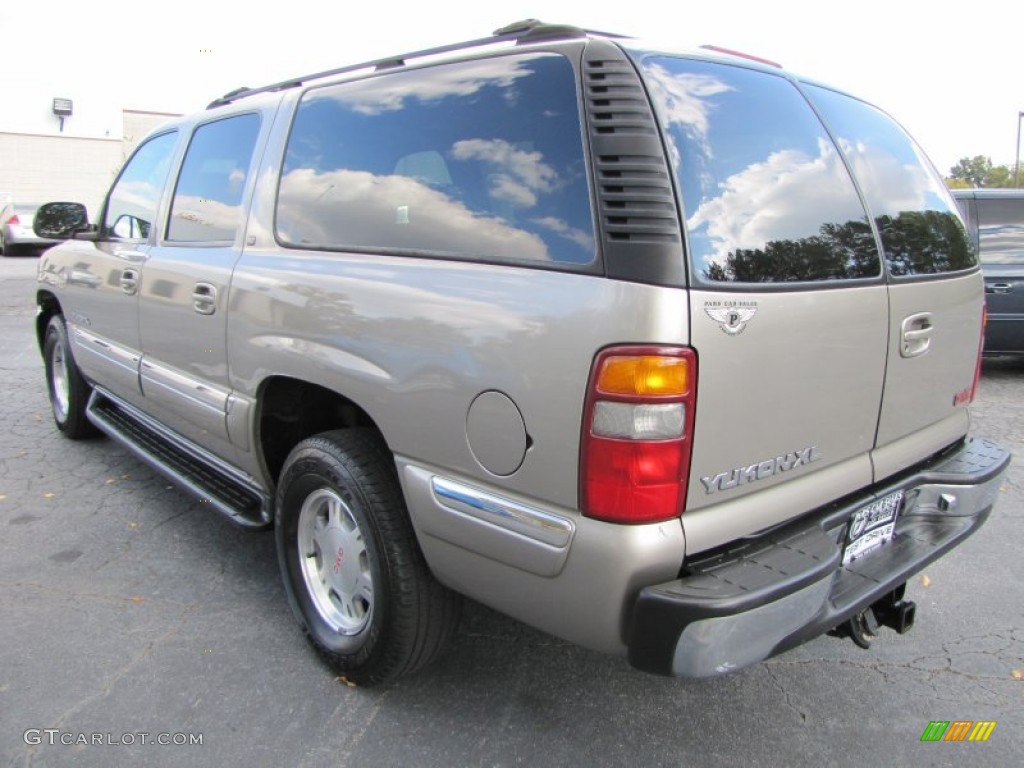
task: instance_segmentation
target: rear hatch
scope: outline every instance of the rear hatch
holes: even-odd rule
[[[966,395],[972,387],[979,342],[982,290],[973,255],[943,182],[901,129],[880,111],[842,94],[791,80],[779,71],[737,63],[632,52],[647,83],[672,161],[687,231],[691,293],[691,343],[698,353],[698,386],[693,448],[684,525],[691,554],[762,530],[866,486],[941,449],[967,432]]]

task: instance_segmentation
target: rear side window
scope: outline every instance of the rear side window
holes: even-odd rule
[[[304,248],[382,250],[488,260],[585,265],[594,261],[596,249],[582,141],[574,70],[566,58],[552,53],[499,57],[391,74],[311,90],[302,98],[291,130],[280,180],[275,232],[282,243]]]
[[[241,202],[260,123],[257,114],[243,114],[199,126],[193,135],[184,159],[175,190],[167,236],[168,241],[189,242],[233,241],[241,218]]]
[[[980,254],[982,263],[1003,264],[1024,264],[1024,197],[1014,199],[990,199],[980,198],[976,200]]]
[[[699,283],[784,283],[880,277],[881,265],[871,226],[844,163],[808,102],[790,82],[779,76],[733,66],[656,55],[643,60],[646,78],[664,129],[684,205],[692,272]]]
[[[835,136],[863,190],[868,207],[880,233],[890,274],[897,277],[946,273],[969,269],[977,264],[976,258],[949,192],[913,140],[885,113],[859,100],[816,86],[807,86],[808,92]]]

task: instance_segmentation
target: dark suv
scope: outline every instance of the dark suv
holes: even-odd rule
[[[1024,189],[972,189],[953,192],[966,222],[970,236],[979,253],[984,276],[988,319],[985,338],[985,353],[992,355],[1024,355]]]

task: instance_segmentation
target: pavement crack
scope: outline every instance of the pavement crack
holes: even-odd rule
[[[769,678],[776,687],[778,688],[784,699],[786,706],[798,715],[802,724],[806,724],[808,718],[806,713],[794,704],[791,696],[789,692],[775,673],[772,667],[772,663],[766,663],[765,667]]]
[[[199,605],[191,604],[184,607],[180,614],[168,629],[158,637],[144,643],[139,651],[129,660],[114,672],[100,685],[99,690],[89,695],[72,705],[66,710],[48,727],[59,731],[68,719],[92,704],[106,698],[120,681],[150,656],[154,648],[164,641],[178,632],[189,616]],[[36,754],[36,746],[30,746],[26,753],[25,765],[30,767]]]

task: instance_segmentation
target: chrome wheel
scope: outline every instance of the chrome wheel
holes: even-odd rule
[[[53,411],[58,422],[66,422],[70,406],[70,386],[68,365],[66,353],[63,344],[57,343],[52,345],[50,352],[52,401]]]
[[[310,494],[302,504],[298,520],[297,543],[302,575],[306,589],[320,618],[334,631],[347,636],[360,632],[370,620],[373,608],[373,581],[370,569],[370,562],[363,534],[349,507],[333,489],[321,488]]]

